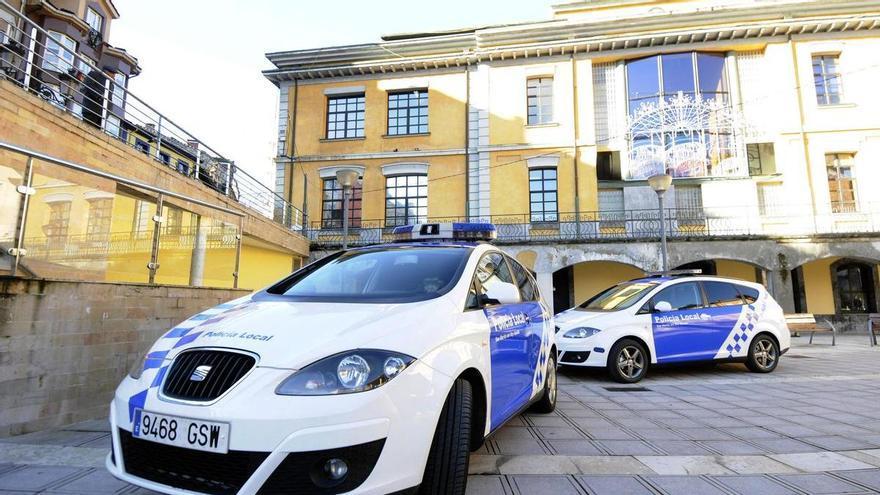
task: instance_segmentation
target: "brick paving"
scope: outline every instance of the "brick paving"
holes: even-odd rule
[[[469,495],[552,493],[557,494],[851,494],[880,493],[880,348],[869,348],[866,336],[843,336],[835,348],[823,342],[811,346],[796,338],[793,350],[781,360],[778,370],[770,375],[751,374],[742,365],[690,366],[651,370],[648,378],[636,386],[622,386],[608,381],[600,371],[561,369],[558,411],[551,415],[523,415],[503,428],[472,456]],[[34,433],[0,440],[0,494],[151,493],[114,480],[102,469],[103,457],[109,445],[109,434],[104,421],[90,421],[62,429]]]

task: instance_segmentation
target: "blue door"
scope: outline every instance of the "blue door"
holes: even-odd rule
[[[532,385],[535,367],[540,349],[540,333],[536,334],[536,327],[540,328],[543,315],[540,305],[537,301],[523,301],[520,291],[520,301],[506,304],[496,304],[490,300],[483,310],[490,326],[491,398],[491,425],[493,429],[502,424],[525,405],[531,397]],[[509,284],[513,287],[517,287],[516,280],[506,259],[500,252],[483,255],[478,265],[475,280],[482,297],[486,298],[493,284]]]
[[[700,282],[694,281],[674,284],[662,290],[651,299],[655,310],[652,314],[652,326],[656,354],[658,362],[674,362],[708,360],[714,359],[738,320],[742,309],[742,301],[736,289],[730,284],[719,282],[704,282],[707,295],[705,300]],[[656,310],[660,303],[668,303],[672,311],[661,312]]]

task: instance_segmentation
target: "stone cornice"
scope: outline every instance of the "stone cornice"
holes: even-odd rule
[[[273,53],[266,55],[278,68],[264,71],[266,77],[276,83],[286,80],[307,80],[454,68],[483,62],[603,52],[642,48],[658,48],[722,42],[731,44],[755,42],[780,37],[808,35],[820,33],[871,31],[880,30],[880,9],[874,1],[866,0],[833,1],[804,3],[637,17],[611,21],[593,22],[558,20],[480,29],[469,32],[379,43]]]

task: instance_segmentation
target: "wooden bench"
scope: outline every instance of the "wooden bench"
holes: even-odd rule
[[[809,343],[812,344],[814,334],[818,332],[821,333],[832,333],[832,346],[836,345],[836,329],[832,323],[826,319],[824,323],[828,326],[822,326],[817,323],[813,314],[805,314],[786,314],[785,319],[790,331],[796,336],[800,332],[810,332],[810,338]],[[880,326],[880,318],[878,318],[878,326]]]
[[[880,334],[880,313],[873,313],[868,315],[867,325],[867,329],[871,347],[878,345],[877,335]]]

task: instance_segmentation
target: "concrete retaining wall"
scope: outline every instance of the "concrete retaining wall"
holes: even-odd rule
[[[0,278],[0,437],[8,436],[105,416],[115,387],[141,352],[163,332],[191,315],[209,307],[248,294],[247,290],[199,288],[110,283],[96,283]]]

